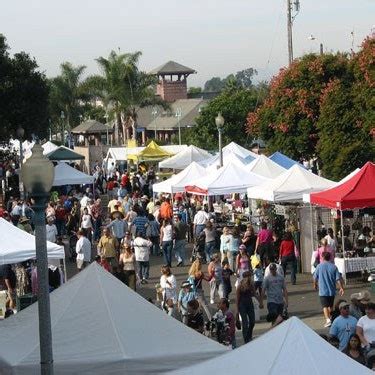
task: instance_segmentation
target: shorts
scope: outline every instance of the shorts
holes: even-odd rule
[[[332,308],[334,304],[334,302],[335,296],[320,296],[320,301],[323,308],[328,308],[328,307]]]

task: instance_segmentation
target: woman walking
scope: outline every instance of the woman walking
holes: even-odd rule
[[[162,289],[163,299],[163,308],[165,307],[164,306],[168,300],[172,300],[175,305],[177,301],[176,283],[176,279],[171,270],[169,266],[166,265],[161,267],[161,271],[162,275],[160,279],[160,285]]]
[[[296,283],[296,267],[295,244],[291,232],[287,231],[284,236],[283,240],[281,242],[279,252],[279,257],[281,261],[281,265],[284,273],[284,277],[286,277],[286,272],[288,264],[290,264],[291,272],[291,281],[294,286]]]
[[[231,256],[230,250],[231,248],[232,235],[231,235],[228,227],[224,227],[223,229],[223,233],[220,238],[220,248],[221,256],[221,260],[222,262],[226,256],[229,259]]]
[[[205,251],[206,261],[207,265],[211,260],[211,257],[214,252],[216,243],[216,228],[214,224],[210,221],[207,221],[204,230],[201,232],[204,233],[205,239]]]
[[[239,246],[239,254],[237,255],[236,262],[237,275],[240,280],[242,279],[244,273],[250,271],[251,269],[251,261],[249,256],[246,250],[246,246],[242,244],[242,245]]]
[[[160,231],[160,244],[162,247],[162,249],[166,265],[169,267],[172,267],[172,260],[173,238],[173,228],[171,224],[170,219],[163,219],[163,224]]]
[[[267,223],[262,221],[261,228],[258,234],[257,238],[255,251],[260,255],[261,261],[264,269],[274,260],[274,253],[272,244],[273,240],[273,235],[272,231],[267,228]]]
[[[246,226],[248,227],[247,228],[242,239],[242,245],[243,243],[246,247],[247,253],[251,256],[254,254],[257,237],[254,230],[253,226],[250,224]]]
[[[125,277],[124,278],[125,283],[127,286],[135,291],[136,289],[136,283],[135,260],[135,256],[129,244],[125,244],[123,247],[123,250],[119,258],[119,264],[123,271]]]
[[[208,272],[210,279],[209,284],[210,282],[210,303],[213,304],[215,303],[215,293],[217,292],[219,296],[220,299],[224,297],[224,289],[222,273],[222,267],[219,254],[215,253],[212,257],[212,261],[209,263],[208,268]]]
[[[240,282],[236,292],[237,314],[241,316],[242,324],[242,331],[244,342],[247,343],[252,340],[253,329],[255,324],[255,315],[253,302],[252,298],[256,297],[255,290],[253,283],[251,279],[251,273],[248,271],[243,273],[243,278]]]

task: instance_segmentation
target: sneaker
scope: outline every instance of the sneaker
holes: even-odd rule
[[[215,302],[215,301],[211,299],[210,302],[210,304],[214,304]]]
[[[183,263],[182,262],[178,262],[177,266],[175,267],[182,267],[183,265]]]
[[[325,324],[324,325],[325,328],[330,327],[332,323],[331,320],[327,320]]]

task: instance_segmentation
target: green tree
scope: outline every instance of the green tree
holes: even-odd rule
[[[193,95],[196,95],[202,93],[202,88],[200,87],[189,87],[188,92],[188,96],[189,94]]]
[[[155,105],[160,105],[167,107],[166,103],[155,95],[155,87],[157,82],[157,78],[139,70],[138,65],[141,56],[141,52],[118,54],[112,50],[108,59],[101,57],[96,60],[101,68],[103,76],[92,76],[87,79],[86,86],[90,88],[91,94],[101,98],[108,113],[116,122],[124,143],[127,138],[127,134],[131,134],[132,139],[136,139],[137,133],[136,129],[139,109],[143,107]]]
[[[254,89],[245,89],[236,87],[232,90],[228,89],[224,90],[221,94],[209,102],[207,106],[203,108],[201,113],[196,120],[196,126],[193,128],[184,129],[182,133],[182,138],[184,143],[191,144],[210,150],[217,149],[217,139],[218,135],[215,123],[215,118],[220,111],[225,119],[225,123],[222,132],[224,144],[234,141],[242,145],[246,145],[247,139],[245,131],[247,113],[255,108],[258,98],[258,92]]]
[[[84,87],[83,74],[86,68],[85,66],[74,66],[69,62],[65,62],[60,65],[61,71],[60,75],[50,80],[50,116],[54,124],[59,123],[61,111],[63,110],[68,128],[72,128],[79,124],[80,115],[84,115],[84,109],[83,104],[85,100],[88,100],[88,96],[85,92]]]
[[[253,68],[247,68],[247,69],[240,71],[236,73],[235,78],[240,85],[244,88],[249,88],[253,86],[253,77],[258,74],[257,70],[256,70]]]
[[[214,77],[204,83],[206,84],[204,86],[204,91],[207,92],[219,92],[223,90],[225,86],[225,82],[219,77]]]
[[[18,127],[24,128],[25,132],[25,138],[30,138],[33,134],[41,137],[45,137],[48,124],[48,88],[46,79],[44,75],[38,71],[38,66],[35,60],[24,52],[16,53],[12,58],[9,54],[9,49],[4,36],[0,34],[0,137],[1,140],[8,140],[11,135],[15,136]]]

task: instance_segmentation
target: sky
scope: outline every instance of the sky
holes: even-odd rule
[[[76,0],[10,0],[2,2],[0,14],[0,33],[4,34],[13,53],[24,51],[35,57],[42,71],[49,77],[58,76],[60,64],[65,61],[87,66],[86,75],[99,73],[95,59],[100,56],[107,57],[112,49],[124,52],[143,51],[139,66],[143,70],[148,71],[170,60],[183,64],[198,71],[188,79],[188,86],[203,86],[206,81],[214,76],[224,77],[231,73],[251,67],[259,72],[257,80],[268,79],[288,62],[286,16],[286,0]],[[300,13],[295,17],[293,30],[294,56],[299,57],[306,53],[319,51],[319,43],[323,43],[324,51],[350,51],[353,42],[354,51],[375,26],[375,0],[300,0]],[[311,33],[317,39],[309,41]],[[354,40],[350,34],[354,29]]]

